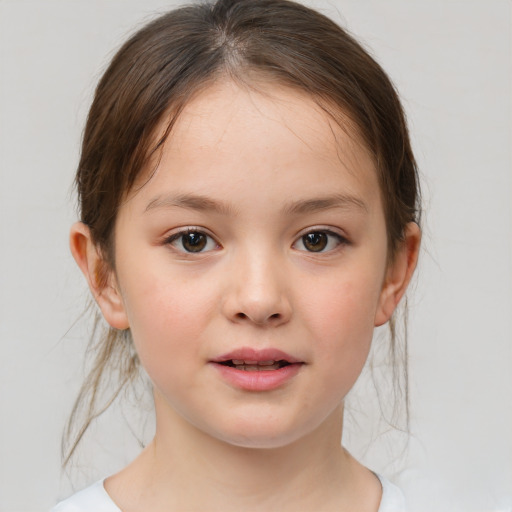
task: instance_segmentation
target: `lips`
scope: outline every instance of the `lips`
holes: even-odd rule
[[[279,361],[271,360],[264,361],[250,360],[236,359],[232,359],[219,363],[226,366],[232,367],[238,370],[249,371],[269,371],[276,370],[289,365],[289,363],[285,360],[277,360]]]
[[[254,364],[260,364],[270,362],[282,361],[288,363],[288,364],[301,363],[302,361],[280,350],[271,348],[261,349],[256,349],[247,347],[237,349],[213,359],[213,362],[218,363],[223,363],[231,361],[235,361],[238,362],[243,361],[247,364],[253,363]]]
[[[278,349],[256,349],[245,347],[223,354],[210,362],[217,369],[224,380],[233,387],[251,391],[268,391],[282,386],[293,377],[298,374],[304,364],[304,362]]]

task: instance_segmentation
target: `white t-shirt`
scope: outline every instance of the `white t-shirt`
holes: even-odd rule
[[[51,512],[122,512],[112,500],[106,491],[102,479],[91,486],[75,494],[69,498],[61,502],[53,508]],[[406,512],[404,495],[400,489],[384,478],[379,475],[377,475],[381,483],[383,491],[382,497],[378,512]]]

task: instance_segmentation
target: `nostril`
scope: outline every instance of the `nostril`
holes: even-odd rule
[[[235,316],[237,320],[251,320],[257,323],[264,323],[270,321],[274,321],[278,320],[282,318],[282,315],[279,313],[275,313],[265,317],[259,318],[255,314],[254,317],[242,312],[238,312]]]

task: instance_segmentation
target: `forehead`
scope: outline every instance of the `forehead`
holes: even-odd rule
[[[286,188],[288,196],[304,193],[305,186],[312,193],[321,193],[330,187],[342,186],[342,193],[364,194],[370,202],[380,208],[380,196],[374,162],[347,116],[338,115],[336,121],[309,95],[281,85],[256,83],[254,87],[245,86],[226,79],[208,86],[190,100],[180,114],[162,148],[156,170],[142,188],[136,187],[144,195],[162,187],[185,188],[193,185],[199,193],[221,192],[239,181],[249,181],[253,184],[252,192],[265,195],[282,186]],[[168,121],[161,125],[161,134],[165,131]]]

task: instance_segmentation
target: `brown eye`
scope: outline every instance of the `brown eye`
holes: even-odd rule
[[[303,235],[294,243],[293,248],[300,251],[316,253],[326,253],[334,250],[340,246],[349,244],[348,240],[339,234],[328,230],[323,231],[311,231]]]
[[[306,249],[311,252],[320,252],[324,250],[327,246],[328,241],[328,237],[326,233],[320,232],[314,232],[306,234],[302,238],[303,244]]]
[[[188,252],[198,252],[203,251],[207,244],[207,237],[203,233],[192,232],[182,235],[181,239],[183,248]]]
[[[212,237],[200,231],[189,230],[185,231],[182,231],[171,236],[164,242],[174,247],[177,251],[187,253],[198,253],[207,252],[218,248],[218,245]]]

